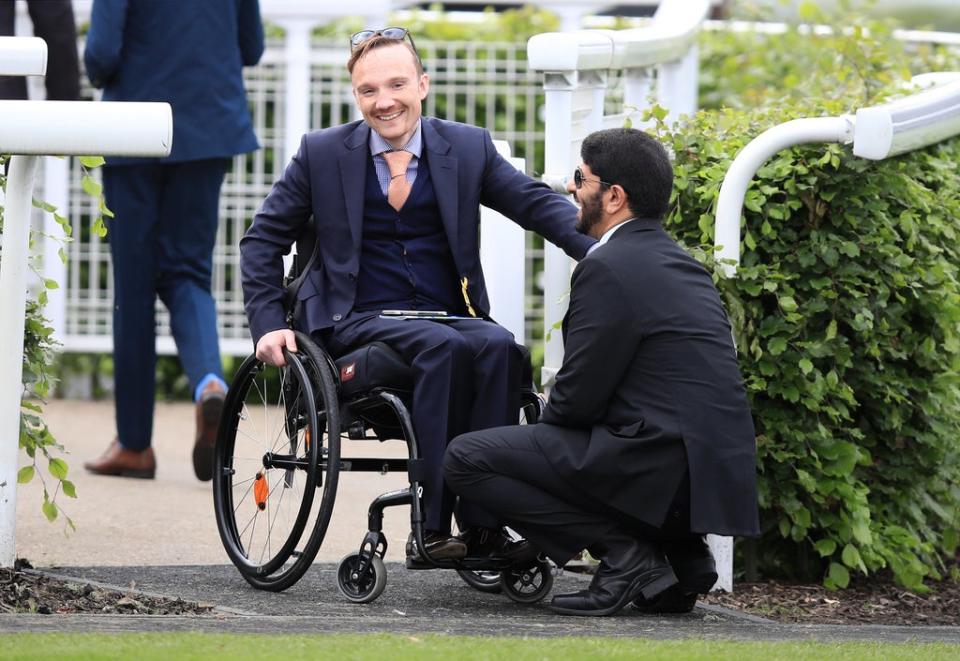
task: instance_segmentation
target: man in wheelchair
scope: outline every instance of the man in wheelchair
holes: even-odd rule
[[[258,359],[273,366],[285,365],[284,350],[297,351],[291,320],[335,356],[374,342],[384,342],[410,366],[413,376],[411,417],[423,460],[424,545],[431,559],[530,556],[530,545],[507,538],[498,519],[464,501],[457,516],[464,535],[451,535],[454,498],[444,483],[442,458],[448,441],[460,433],[518,422],[523,355],[510,332],[492,322],[479,257],[478,218],[481,203],[502,213],[526,229],[536,231],[578,260],[595,241],[575,231],[577,209],[568,199],[518,171],[497,153],[487,130],[420,115],[430,84],[408,30],[400,28],[361,31],[353,36],[348,67],[362,120],[305,134],[298,151],[261,206],[240,245],[245,304]],[[305,235],[315,242],[315,253],[297,294],[298,318],[290,320],[285,313],[282,256]],[[406,547],[409,562],[422,556],[412,538]]]

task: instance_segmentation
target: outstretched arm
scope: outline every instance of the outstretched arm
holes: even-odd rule
[[[566,196],[552,190],[545,183],[537,181],[517,169],[497,152],[489,133],[484,131],[483,147],[486,165],[483,175],[480,203],[503,214],[527,230],[534,231],[562,249],[571,257],[577,260],[584,258],[589,247],[595,243],[595,239],[578,233],[575,228],[577,208]]]

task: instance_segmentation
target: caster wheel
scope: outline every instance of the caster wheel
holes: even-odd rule
[[[349,601],[353,603],[369,603],[378,598],[385,588],[386,582],[386,570],[382,559],[378,556],[374,555],[370,564],[362,574],[357,571],[360,564],[360,552],[354,552],[344,557],[341,561],[338,569],[337,578],[338,590]]]
[[[501,582],[501,572],[491,571],[456,570],[461,579],[471,587],[481,592],[488,593],[499,593],[502,591]]]
[[[510,599],[518,603],[531,604],[541,600],[551,591],[553,584],[553,577],[552,566],[547,560],[542,560],[527,568],[506,570],[502,572],[500,582],[502,590]]]

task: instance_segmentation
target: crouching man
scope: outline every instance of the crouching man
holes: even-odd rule
[[[460,495],[497,514],[560,566],[584,548],[601,561],[588,590],[553,597],[552,609],[570,615],[612,615],[631,602],[643,612],[688,612],[718,577],[704,534],[752,536],[759,534],[756,486],[754,429],[732,341],[730,325],[709,273],[674,242],[661,226],[672,191],[672,168],[664,148],[652,136],[629,128],[595,132],[582,143],[581,164],[568,188],[581,205],[577,230],[600,240],[596,248],[578,265],[572,276],[569,309],[562,325],[566,354],[540,425],[492,428],[457,436],[444,457],[448,484]]]

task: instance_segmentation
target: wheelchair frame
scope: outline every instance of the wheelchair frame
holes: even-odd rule
[[[270,368],[250,355],[239,368],[227,396],[219,428],[214,460],[214,498],[218,529],[228,555],[245,579],[256,588],[281,592],[299,580],[312,563],[321,545],[333,510],[340,472],[382,472],[405,470],[411,483],[407,488],[387,492],[375,498],[368,508],[368,529],[358,551],[344,557],[337,571],[338,589],[349,601],[362,604],[375,600],[387,584],[383,559],[388,545],[382,530],[384,508],[401,505],[411,506],[411,530],[425,563],[415,569],[456,569],[464,581],[476,589],[488,592],[502,591],[516,602],[531,603],[541,600],[553,586],[552,565],[540,558],[532,566],[516,567],[504,559],[481,559],[443,560],[430,557],[423,547],[422,462],[409,410],[403,400],[403,391],[380,386],[341,401],[339,371],[333,358],[308,335],[295,330],[298,353],[285,352],[286,367]],[[246,400],[251,394],[264,400],[265,420],[268,407],[268,384],[258,385],[255,380],[267,369],[279,371],[280,383],[275,409],[282,410],[282,429],[271,446],[267,433],[263,434],[266,448],[257,462],[237,453],[237,441],[253,435],[238,427],[254,415]],[[399,437],[407,443],[408,459],[384,458],[341,458],[339,441],[344,433],[349,439],[386,440]],[[274,552],[271,536],[280,512],[272,520],[270,500],[280,487],[279,503],[272,509],[279,510],[286,490],[294,488],[301,473],[303,485],[299,507],[282,544]],[[531,390],[525,390],[520,409],[529,423],[537,421],[542,411],[542,400]],[[251,556],[257,517],[266,511],[268,531],[259,559]],[[237,513],[252,496],[256,507],[243,529]],[[241,459],[250,463],[255,477],[235,483]],[[389,411],[396,419],[395,426],[384,422],[383,411]],[[234,492],[247,482],[251,482],[237,500]],[[316,492],[320,493],[320,504],[314,509]],[[278,474],[272,485],[268,476]],[[250,543],[243,543],[249,529]]]

